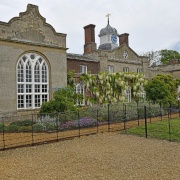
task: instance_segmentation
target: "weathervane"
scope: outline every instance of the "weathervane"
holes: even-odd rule
[[[108,25],[109,23],[109,16],[112,15],[108,13],[106,16],[107,18],[108,16]]]

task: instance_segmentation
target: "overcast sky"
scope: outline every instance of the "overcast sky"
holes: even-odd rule
[[[83,54],[84,38],[84,31],[83,27],[89,24],[93,24],[96,25],[95,29],[97,48],[99,45],[99,39],[98,35],[101,29],[107,25],[107,21],[106,14],[110,13],[110,25],[115,28],[116,28],[119,34],[129,33],[129,45],[135,52],[140,53],[153,50],[154,51],[164,49],[175,50],[180,52],[180,23],[179,19],[180,15],[180,0],[108,0],[37,0],[0,0],[0,21],[7,22],[12,18],[19,15],[20,12],[24,12],[27,8],[27,4],[33,4],[39,6],[39,10],[41,15],[46,18],[46,22],[50,24],[55,28],[56,32],[67,34],[67,48],[69,53],[74,53]]]

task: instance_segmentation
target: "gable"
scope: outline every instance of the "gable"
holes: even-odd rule
[[[57,33],[51,25],[46,23],[46,19],[41,16],[38,9],[38,6],[28,4],[27,9],[26,11],[19,14],[19,17],[15,17],[11,19],[8,23],[2,22],[0,22],[0,39],[3,40],[16,41],[25,42],[29,42],[35,44],[41,44],[65,48],[66,46],[66,34],[58,33]]]
[[[120,46],[119,47],[112,50],[109,54],[108,59],[112,61],[132,63],[140,63],[142,62],[142,58],[145,58],[142,56],[140,56],[136,53],[128,46],[125,44],[124,44]]]

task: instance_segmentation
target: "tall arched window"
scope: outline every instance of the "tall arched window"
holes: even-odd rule
[[[27,53],[22,56],[19,60],[17,64],[17,108],[20,109],[31,109],[38,108],[41,106],[42,102],[44,102],[48,101],[49,97],[48,91],[49,87],[48,80],[48,76],[49,72],[48,71],[48,67],[46,61],[39,55],[35,53]]]

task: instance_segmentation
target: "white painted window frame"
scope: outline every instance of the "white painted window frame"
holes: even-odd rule
[[[17,108],[18,110],[25,109],[34,109],[39,108],[44,101],[48,101],[49,99],[49,74],[48,65],[44,58],[38,54],[36,53],[26,53],[21,56],[17,63],[16,71],[16,75],[17,79],[16,80],[17,84]],[[36,62],[39,62],[40,68],[40,77],[39,81],[41,82],[35,82],[35,71],[34,71],[36,64]],[[18,76],[18,71],[19,73],[20,69],[18,69],[18,64],[21,62],[19,61],[23,62],[23,67],[22,71],[21,76],[23,79],[23,81],[21,82],[19,81]],[[29,70],[28,76],[29,78],[27,82],[26,75],[27,77],[26,70],[26,66],[27,62],[30,62],[31,69],[31,73]],[[43,70],[41,69],[46,66],[46,70],[44,72],[46,73],[46,77],[43,83],[43,73],[42,75]],[[39,91],[37,92],[35,92],[35,86],[37,91],[38,88],[37,87],[39,84]],[[21,91],[18,91],[18,86],[23,87],[22,89],[21,87]],[[20,95],[22,99],[20,99],[18,98]],[[26,57],[26,60],[23,60],[23,58],[25,59]],[[44,91],[43,89],[44,86]],[[23,106],[20,105],[22,104]],[[31,76],[31,80],[30,78]],[[20,102],[21,100],[21,104]]]
[[[87,74],[87,66],[85,65],[80,65],[80,74]]]

